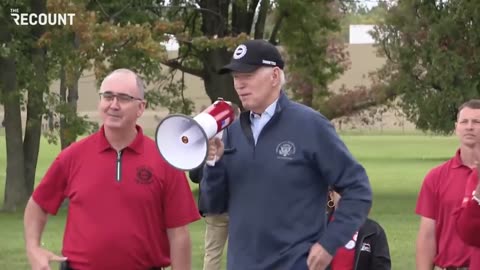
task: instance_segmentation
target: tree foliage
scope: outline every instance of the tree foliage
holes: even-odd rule
[[[379,0],[375,6],[368,8],[365,3],[359,2],[356,0],[340,0],[338,4],[339,12],[341,16],[341,35],[344,39],[345,43],[349,41],[349,29],[350,25],[359,25],[363,24],[376,25],[383,22],[389,5],[386,3],[389,1],[383,1]]]
[[[332,11],[332,7],[328,1],[316,1],[315,0],[298,2],[288,1],[283,1],[279,2],[279,12],[285,14],[285,21],[280,33],[281,44],[286,48],[289,67],[289,72],[294,76],[299,75],[302,80],[298,82],[309,86],[296,88],[298,85],[292,84],[291,88],[297,95],[303,103],[309,106],[313,106],[318,99],[322,99],[328,95],[328,84],[338,77],[344,70],[345,66],[343,64],[347,57],[344,51],[343,41],[336,39],[334,34],[340,30],[339,20]],[[317,13],[309,12],[316,9]],[[303,14],[299,18],[297,14]]]
[[[43,94],[48,93],[49,81],[48,67],[46,57],[46,48],[37,42],[45,32],[47,27],[38,24],[30,27],[25,27],[13,24],[10,16],[10,9],[24,9],[33,13],[46,13],[46,1],[36,1],[29,3],[25,1],[5,1],[0,10],[0,41],[1,45],[0,56],[0,74],[2,81],[0,88],[2,93],[1,101],[4,105],[5,116],[5,136],[7,143],[7,163],[5,195],[5,202],[4,207],[9,210],[14,210],[25,202],[32,191],[34,184],[41,132],[41,121],[44,110]],[[21,109],[26,110],[25,129],[22,133]]]
[[[342,52],[341,46],[334,49],[328,39],[326,34],[338,30],[338,21],[333,17],[329,15],[331,0],[316,1],[310,0],[299,0],[295,1],[281,0],[270,1],[266,0],[218,1],[201,0],[197,1],[183,1],[179,0],[170,2],[168,6],[153,7],[148,10],[160,18],[167,18],[171,21],[182,21],[184,25],[183,31],[172,34],[180,44],[179,54],[177,58],[167,60],[164,64],[199,77],[203,79],[206,91],[212,101],[219,97],[223,97],[236,103],[239,102],[229,75],[220,75],[216,72],[230,60],[233,49],[240,43],[248,38],[265,39],[276,45],[281,46],[287,58],[288,73],[294,72],[303,74],[308,81],[323,88],[343,70],[336,54]],[[301,98],[309,106],[312,102],[313,98],[310,93]]]
[[[346,23],[350,21],[351,16],[355,16],[355,12],[359,12],[355,6],[345,7],[346,4],[355,4],[354,2],[344,1],[333,1],[323,8],[324,12],[319,15],[322,20],[316,19],[314,14],[304,20],[295,19],[288,23],[292,30],[287,32],[285,39],[286,46],[296,48],[290,51],[301,61],[293,61],[293,67],[289,72],[289,86],[292,90],[296,99],[307,105],[312,107],[321,112],[329,119],[352,115],[363,110],[385,103],[387,96],[379,84],[382,81],[372,76],[372,86],[368,88],[362,85],[358,85],[352,89],[343,88],[337,91],[330,90],[328,85],[340,76],[351,65],[345,42],[344,30]],[[306,34],[306,40],[298,37],[299,32],[293,29],[301,29],[309,26],[311,30],[304,33],[317,33],[314,35]],[[360,15],[368,17],[370,11],[366,11]],[[293,47],[289,43],[292,39]],[[300,24],[308,24],[306,27]],[[313,42],[316,46],[310,46]]]
[[[60,81],[60,95],[54,95],[57,106],[51,106],[49,116],[60,118],[60,139],[64,148],[74,141],[78,135],[96,129],[96,123],[88,122],[86,116],[77,116],[76,103],[79,97],[78,81],[82,73],[86,70],[93,69],[98,83],[113,69],[127,67],[140,74],[155,93],[147,95],[150,106],[157,105],[162,105],[174,111],[181,109],[184,112],[189,112],[192,103],[185,100],[179,104],[177,95],[170,95],[171,91],[165,89],[175,88],[176,84],[172,83],[165,88],[154,88],[155,84],[162,82],[169,76],[162,69],[161,62],[167,58],[167,53],[162,42],[168,40],[166,33],[177,31],[182,26],[177,22],[167,22],[163,20],[153,20],[152,16],[147,16],[132,8],[132,1],[120,1],[112,2],[105,5],[98,1],[78,1],[74,4],[67,0],[49,0],[49,11],[55,13],[69,12],[76,14],[75,24],[70,27],[51,27],[47,33],[42,37],[42,42],[48,45],[52,54],[52,65],[56,65]],[[49,137],[56,138],[54,133]],[[176,94],[183,91],[177,89]]]
[[[110,70],[120,67],[128,67],[143,75],[147,82],[159,82],[168,76],[162,72],[161,60],[166,59],[166,53],[161,41],[165,41],[165,33],[172,31],[179,24],[149,19],[152,23],[137,24],[115,22],[111,17],[106,18],[98,15],[106,12],[102,7],[91,5],[93,1],[79,1],[50,0],[48,1],[6,1],[1,4],[0,51],[0,76],[2,80],[0,87],[0,102],[4,105],[5,115],[5,136],[7,148],[7,167],[4,210],[14,211],[24,205],[33,190],[41,133],[42,116],[50,121],[55,118],[59,119],[59,125],[52,125],[49,138],[55,138],[52,134],[59,129],[63,149],[75,140],[78,135],[94,130],[96,125],[89,122],[86,116],[78,116],[76,105],[79,96],[78,81],[84,70],[93,68],[99,82]],[[76,13],[73,25],[52,26],[48,25],[15,25],[10,16],[10,8],[18,9],[22,13]],[[60,79],[60,93],[50,93],[49,86],[54,79]],[[160,99],[159,104],[167,100],[170,107],[180,107],[174,96],[170,99]],[[160,89],[168,95],[173,89],[178,89],[178,84],[172,83],[167,90]],[[25,130],[22,129],[22,110],[26,113]],[[114,14],[121,15],[121,10]],[[189,107],[191,103],[183,102]],[[157,97],[151,94],[150,98]]]
[[[410,121],[414,122],[418,128],[439,133],[448,133],[453,130],[458,106],[469,99],[478,98],[480,87],[480,80],[478,76],[480,69],[479,54],[480,32],[476,26],[480,19],[480,3],[473,1],[433,1],[405,0],[390,8],[384,23],[378,26],[375,36],[379,43],[379,51],[389,60],[381,71],[380,76],[385,82],[385,90],[399,97],[399,105]]]
[[[52,124],[49,138],[53,140],[55,132],[60,131],[62,149],[75,141],[78,135],[96,129],[85,116],[78,115],[76,104],[81,93],[77,82],[84,70],[93,69],[99,83],[109,71],[125,66],[136,71],[147,81],[150,90],[147,94],[150,106],[166,106],[171,112],[180,111],[187,114],[191,113],[193,103],[182,94],[185,87],[184,74],[188,73],[203,79],[206,93],[212,101],[220,97],[239,103],[230,75],[220,75],[216,72],[230,60],[234,47],[248,38],[265,39],[276,45],[281,45],[288,59],[287,66],[294,73],[303,75],[305,80],[323,91],[320,96],[324,95],[327,84],[342,72],[341,59],[336,55],[342,50],[334,47],[327,38],[328,34],[338,30],[338,21],[329,15],[331,0],[242,0],[238,1],[186,0],[135,0],[102,1],[92,0],[43,0],[39,1],[3,1],[1,5],[0,50],[0,75],[2,79],[0,98],[5,110],[7,151],[7,171],[6,192],[4,208],[12,211],[23,205],[33,190],[40,138],[42,117],[53,123],[55,118],[60,120],[58,125]],[[74,24],[65,26],[15,26],[10,17],[10,8],[29,13],[75,13]],[[163,43],[173,38],[181,45],[176,56],[169,58]],[[59,93],[50,93],[49,88],[52,81],[60,80]],[[303,97],[306,104],[313,103],[313,95],[309,93]],[[27,114],[25,130],[22,130],[22,110]],[[181,73],[180,80],[175,80],[173,72]],[[171,72],[165,72],[163,66],[168,66]]]

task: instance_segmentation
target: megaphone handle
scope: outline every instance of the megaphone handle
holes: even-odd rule
[[[207,160],[206,163],[208,166],[215,166],[215,165],[217,158],[216,154],[212,160]],[[218,138],[221,139],[222,139],[223,135],[223,130],[221,131],[214,136]]]
[[[217,157],[216,155],[215,155],[213,160],[207,160],[206,163],[208,166],[215,166],[216,161]]]

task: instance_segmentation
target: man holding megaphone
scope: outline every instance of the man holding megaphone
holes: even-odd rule
[[[276,47],[263,40],[249,40],[237,46],[230,63],[222,69],[222,73],[230,72],[233,77],[234,87],[246,111],[241,114],[239,121],[233,122],[229,128],[228,142],[215,138],[209,140],[207,159],[215,159],[215,164],[206,166],[201,184],[201,198],[207,212],[229,211],[229,235],[227,270],[307,270],[321,270],[326,269],[337,249],[345,245],[365,220],[371,205],[371,189],[365,170],[353,157],[338,136],[330,122],[319,113],[305,106],[289,100],[282,88],[285,82],[284,62]],[[323,206],[327,200],[328,186],[333,186],[341,195],[342,208],[335,213],[335,217],[327,229]]]
[[[203,270],[220,270],[221,268],[222,255],[228,236],[228,213],[224,212],[214,213],[209,213],[205,211],[202,201],[199,199],[198,204],[199,211],[204,218],[205,222],[204,253]],[[189,171],[190,180],[198,185],[203,177],[203,166],[196,169]],[[235,114],[235,118],[238,118],[241,109],[236,104],[232,104]],[[213,156],[208,159],[206,163],[213,166],[215,162],[215,157]],[[225,132],[221,131],[219,138],[228,137],[228,130]],[[201,194],[201,189],[199,189],[199,194]],[[224,139],[228,142],[228,138]]]

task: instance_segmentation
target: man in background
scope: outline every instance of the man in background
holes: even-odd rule
[[[467,180],[471,175],[475,166],[474,146],[480,135],[480,100],[471,100],[459,106],[455,128],[455,132],[460,141],[460,146],[454,157],[433,169],[426,175],[419,194],[416,209],[416,213],[421,216],[417,239],[416,258],[417,270],[446,269],[466,269],[469,265],[471,250],[460,238],[455,228],[454,212],[461,206],[465,192]]]

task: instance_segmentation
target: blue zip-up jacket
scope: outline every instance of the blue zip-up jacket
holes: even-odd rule
[[[223,157],[212,167],[206,166],[201,184],[201,200],[208,213],[222,213],[228,211],[230,215],[227,266],[227,270],[289,270],[303,260],[306,262],[309,250],[314,243],[318,242],[333,256],[337,249],[347,243],[364,222],[371,206],[371,190],[368,178],[364,169],[353,157],[336,133],[333,126],[324,116],[308,107],[289,100],[282,91],[273,116],[262,130],[255,145],[251,129],[249,112],[245,112],[229,128]],[[342,206],[336,211],[334,219],[327,228],[327,222],[324,212],[327,196],[328,186],[333,186],[342,196],[340,202]]]

